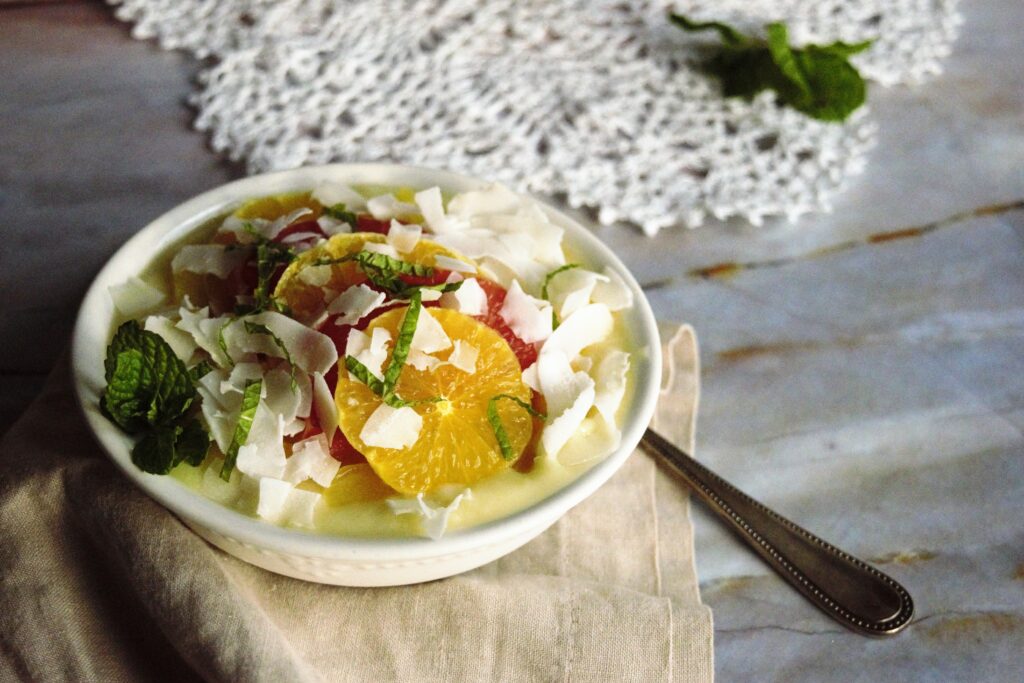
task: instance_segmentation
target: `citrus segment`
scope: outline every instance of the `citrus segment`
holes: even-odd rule
[[[307,208],[313,211],[312,215],[305,215],[302,220],[314,220],[322,214],[322,206],[317,200],[313,199],[310,192],[301,193],[291,193],[268,196],[248,201],[236,210],[233,215],[244,220],[258,219],[273,220],[285,216],[298,209]]]
[[[386,485],[377,475],[368,464],[355,464],[341,467],[330,486],[323,491],[326,501],[329,505],[336,506],[354,503],[382,500],[395,495],[395,491]]]
[[[369,243],[385,243],[385,236],[374,233],[359,232],[337,234],[325,242],[303,253],[285,270],[274,292],[275,298],[290,308],[297,318],[302,319],[317,315],[323,307],[323,288],[329,289],[337,293],[368,279],[355,262],[338,263],[327,266],[314,266],[317,261],[342,258],[359,252]],[[435,267],[435,256],[441,254],[466,262],[466,258],[432,241],[421,239],[410,252],[401,255],[401,260],[410,263]],[[303,270],[311,267],[329,269],[329,278],[325,284],[309,284],[321,280],[312,278],[305,280],[299,276]]]
[[[518,359],[508,345],[497,332],[468,316],[451,310],[432,308],[422,310],[421,315],[433,315],[453,342],[459,340],[476,348],[478,355],[475,371],[471,374],[446,364],[432,370],[418,370],[411,365],[404,366],[397,384],[397,395],[405,401],[425,401],[411,406],[422,418],[423,423],[416,442],[410,448],[396,449],[368,446],[360,437],[363,426],[382,401],[363,383],[341,371],[336,392],[340,427],[347,438],[384,482],[399,492],[410,494],[430,491],[444,484],[468,485],[508,467],[515,461],[505,461],[486,412],[490,399],[500,394],[509,394],[529,403],[532,391],[523,383]],[[512,401],[499,401],[498,412],[514,453],[518,458],[530,441],[533,425],[530,415]],[[374,319],[366,330],[369,335],[377,327],[388,330],[393,341],[408,307],[402,307],[385,313]],[[442,360],[448,351],[437,354]]]

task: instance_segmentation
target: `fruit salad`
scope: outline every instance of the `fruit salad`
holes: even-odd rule
[[[134,439],[131,462],[148,473],[173,476],[221,504],[279,525],[356,536],[440,535],[510,514],[544,498],[619,447],[621,409],[631,393],[629,336],[619,318],[633,304],[631,291],[616,272],[575,261],[558,228],[538,204],[499,185],[449,196],[440,189],[354,187],[325,182],[307,191],[253,199],[202,226],[144,271],[109,291],[119,315],[105,359],[107,385],[100,402],[104,414]]]

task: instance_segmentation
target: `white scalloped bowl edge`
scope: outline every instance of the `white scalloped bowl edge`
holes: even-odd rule
[[[540,203],[552,222],[564,228],[568,244],[582,260],[594,266],[614,268],[634,293],[635,306],[623,315],[637,348],[634,357],[636,388],[624,418],[621,447],[560,490],[526,509],[492,522],[449,534],[438,540],[422,538],[363,539],[333,536],[276,526],[218,504],[172,478],[142,473],[130,461],[131,440],[101,415],[97,404],[104,383],[103,362],[115,311],[107,289],[140,272],[156,254],[205,222],[251,197],[307,189],[324,179],[353,184],[424,187],[436,185],[454,192],[483,188],[488,182],[450,172],[386,164],[334,164],[253,176],[223,185],[187,201],[153,221],[122,246],[99,273],[82,301],[73,336],[72,359],[75,388],[81,408],[99,443],[126,476],[205,539],[238,558],[277,573],[320,583],[353,586],[380,586],[410,584],[442,578],[473,569],[501,557],[536,537],[610,478],[635,449],[655,409],[661,377],[660,343],[655,319],[642,290],[620,260],[586,228],[555,209]]]

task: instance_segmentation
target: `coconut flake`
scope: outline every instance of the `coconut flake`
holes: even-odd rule
[[[215,369],[198,380],[196,388],[201,398],[200,406],[203,417],[212,436],[222,452],[226,452],[231,442],[237,421],[243,395],[234,393],[225,395],[220,390],[221,383],[227,380],[229,376],[227,371],[222,369]]]
[[[227,379],[220,382],[219,388],[221,395],[227,395],[232,393],[243,394],[245,387],[248,382],[254,381],[263,378],[263,373],[262,368],[257,362],[239,362],[233,366]],[[261,396],[266,396],[266,387],[261,388]]]
[[[500,317],[509,324],[515,334],[526,343],[532,343],[546,340],[552,333],[552,310],[549,303],[535,298],[524,293],[518,281],[514,280],[506,295],[499,313]]]
[[[482,315],[486,311],[487,305],[487,295],[476,278],[467,278],[456,291],[443,293],[440,299],[440,305],[445,308],[457,311],[467,315],[474,316]]]
[[[591,300],[596,303],[601,303],[605,305],[612,311],[618,311],[631,307],[633,303],[633,293],[622,277],[610,267],[606,267],[603,271],[603,275],[608,279],[597,283],[591,295]]]
[[[573,359],[585,348],[606,338],[612,329],[613,321],[609,309],[603,304],[589,304],[581,308],[565,319],[547,340],[541,350],[542,354],[551,351],[558,351],[562,353],[569,359]]]
[[[264,376],[265,398],[268,408],[273,412],[281,416],[286,423],[292,423],[298,418],[307,418],[311,413],[312,394],[310,378],[300,371],[296,373],[294,388],[292,384],[292,376],[289,370],[279,366],[268,372]]]
[[[195,341],[191,334],[177,328],[175,322],[164,316],[154,315],[146,318],[143,329],[157,334],[166,341],[178,358],[185,362],[189,361],[197,348]]]
[[[369,199],[366,203],[366,208],[376,220],[387,220],[415,214],[418,213],[418,208],[414,205],[397,200],[392,194],[384,194]]]
[[[431,289],[423,288],[420,289],[421,301],[425,303],[440,300],[443,294],[441,291]]]
[[[440,188],[436,186],[419,192],[414,195],[415,202],[427,226],[436,234],[441,234],[448,231],[448,224],[445,213]]]
[[[283,216],[279,217],[270,223],[266,228],[264,236],[272,240],[282,231],[287,227],[294,223],[300,218],[313,213],[311,209],[307,207],[301,207]]]
[[[445,363],[440,359],[417,350],[411,350],[407,358],[407,363],[420,371],[427,372],[432,372]]]
[[[172,272],[177,273],[185,271],[200,274],[211,274],[221,279],[225,278],[245,262],[248,256],[245,250],[237,249],[228,249],[225,245],[210,244],[206,245],[186,245],[181,247],[175,255],[171,263]]]
[[[616,426],[616,413],[621,403],[625,393],[627,376],[630,364],[630,358],[628,353],[614,348],[598,362],[594,375],[597,388],[594,404],[600,414],[608,425],[612,427]]]
[[[538,363],[535,362],[522,371],[522,381],[531,389],[541,393],[541,389],[538,374]]]
[[[313,529],[315,508],[321,497],[318,493],[295,488],[289,483],[276,478],[264,477],[259,480],[257,515],[275,524],[286,524]]]
[[[136,317],[142,313],[152,309],[161,304],[165,299],[165,293],[160,289],[149,284],[137,277],[130,277],[123,283],[109,287],[108,291],[116,309],[128,318]]]
[[[401,253],[407,253],[413,250],[421,238],[423,230],[421,226],[415,224],[407,225],[392,219],[390,228],[386,238],[387,243],[396,250]]]
[[[315,407],[319,423],[328,443],[332,442],[338,426],[338,409],[330,389],[321,373],[313,373],[312,395],[312,401]]]
[[[571,380],[560,388],[562,393],[560,399],[565,408],[557,412],[553,407],[546,391],[545,398],[549,400],[549,418],[541,434],[541,443],[546,453],[551,457],[555,457],[577,430],[593,405],[595,397],[595,387],[593,379],[585,373],[579,371],[571,376]],[[541,384],[545,382],[543,360],[540,360]]]
[[[398,251],[388,243],[382,243],[368,242],[363,245],[362,250],[373,253],[377,253],[385,255],[396,260],[400,259]]]
[[[434,506],[426,501],[423,493],[419,493],[415,498],[391,498],[386,501],[394,515],[417,514],[421,517],[421,524],[424,532],[431,538],[436,540],[442,537],[446,530],[449,519],[463,501],[472,499],[472,491],[467,488],[453,498],[447,506]]]
[[[323,233],[328,237],[339,234],[343,234],[352,232],[353,228],[349,223],[339,220],[325,214],[321,216],[317,219],[317,223]]]
[[[312,197],[322,205],[326,207],[331,207],[340,203],[344,204],[347,210],[352,210],[362,208],[367,204],[363,196],[347,185],[340,183],[328,181],[320,181],[311,193]]]
[[[442,254],[435,254],[435,267],[454,272],[474,274],[477,272],[476,266],[465,261]]]
[[[452,347],[452,342],[439,322],[434,318],[429,309],[422,309],[417,322],[417,326],[410,345],[410,350],[414,350],[429,354]]]
[[[308,373],[316,372],[325,373],[338,361],[337,350],[331,338],[291,318],[273,311],[267,311],[256,315],[247,317],[245,321],[266,326],[282,343],[291,359],[297,366]],[[257,333],[247,333],[241,320],[225,329],[224,338],[233,358],[245,353],[260,353],[279,358],[286,358],[285,352],[270,335]]]
[[[522,200],[520,196],[516,194],[503,185],[494,183],[484,189],[461,193],[453,197],[449,203],[448,214],[463,217],[475,217],[480,215],[510,213],[515,211],[519,206]]]
[[[219,344],[219,333],[225,325],[229,325],[234,320],[229,317],[209,318],[209,308],[205,307],[197,311],[191,311],[187,297],[186,302],[179,310],[180,319],[175,326],[179,329],[191,334],[198,347],[206,351],[217,364],[223,367],[232,365],[233,359],[226,357],[224,351]]]
[[[419,438],[419,434],[422,427],[422,418],[416,411],[409,407],[393,408],[383,403],[368,418],[360,433],[360,439],[368,446],[401,450],[413,446]]]
[[[575,268],[558,273],[551,278],[548,285],[548,295],[561,319],[565,319],[590,302],[592,293],[599,281],[608,280],[605,276],[583,269]]]
[[[450,354],[447,361],[450,365],[469,374],[475,373],[477,360],[479,355],[479,349],[472,345],[459,340],[455,340]]]
[[[387,345],[391,340],[391,336],[387,329],[375,328],[371,337],[356,329],[351,330],[346,344],[346,355],[351,355],[361,362],[377,379],[383,379],[382,367],[387,358]],[[355,378],[350,372],[350,377]]]
[[[372,289],[364,284],[349,287],[330,303],[327,308],[327,312],[331,314],[339,314],[336,325],[355,325],[362,319],[381,306],[385,300],[385,294]]]
[[[258,406],[245,444],[239,448],[236,463],[237,468],[242,472],[253,477],[266,477],[281,478],[286,464],[286,457],[283,446],[284,428],[284,421],[280,416],[275,414],[261,401]]]
[[[325,488],[330,486],[342,463],[331,456],[327,439],[323,433],[315,436],[298,442],[293,445],[292,455],[288,458],[283,477],[285,481],[295,484],[311,479],[316,483]]]
[[[299,270],[297,276],[299,281],[312,287],[322,287],[330,282],[332,272],[330,267],[326,265],[313,265],[311,264],[304,267]]]

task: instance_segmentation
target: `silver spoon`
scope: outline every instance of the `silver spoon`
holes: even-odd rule
[[[808,532],[751,498],[705,467],[649,428],[641,441],[641,447],[659,456],[688,483],[702,500],[731,526],[732,530],[757,551],[771,567],[822,611],[854,632],[870,636],[891,636],[903,630],[911,621],[914,610],[912,598],[904,587],[887,575]]]

